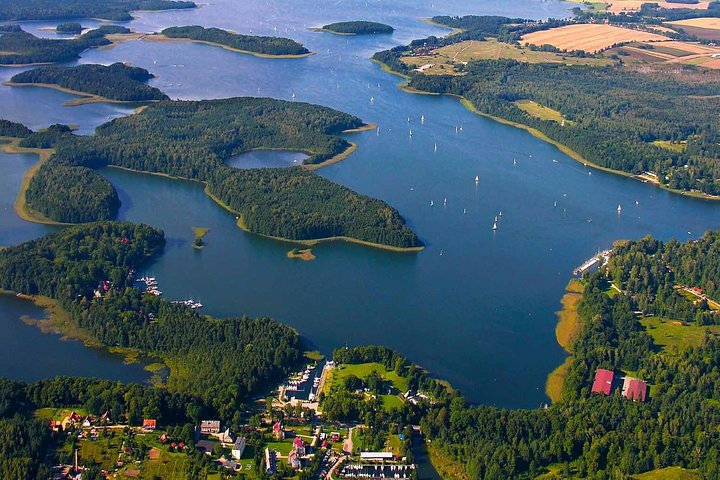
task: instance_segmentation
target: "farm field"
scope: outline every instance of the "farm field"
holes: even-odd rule
[[[532,116],[544,120],[553,121],[557,123],[564,123],[572,126],[572,122],[568,120],[559,112],[551,108],[542,105],[534,101],[525,99],[514,102],[516,106]]]
[[[589,53],[596,53],[619,43],[639,41],[643,42],[650,41],[660,41],[667,40],[667,37],[652,33],[601,24],[575,24],[531,33],[522,37],[522,41],[539,46],[547,44],[563,50],[582,50]]]
[[[619,13],[626,12],[639,11],[642,5],[649,2],[645,0],[613,0],[608,7],[607,11],[617,14]],[[690,4],[672,3],[664,1],[652,2],[657,3],[661,8],[670,9],[685,8],[694,9],[707,10],[709,6],[710,1],[702,1],[695,4]]]
[[[431,55],[403,58],[403,62],[410,66],[417,68],[429,65],[433,66],[423,68],[423,73],[430,74],[461,74],[455,68],[465,63],[476,60],[510,59],[530,63],[558,63],[569,64],[602,65],[613,64],[612,60],[603,58],[578,58],[550,52],[533,51],[529,49],[491,39],[483,41],[470,40],[443,47],[433,51]]]
[[[709,40],[720,40],[720,18],[703,17],[699,18],[682,20],[666,23],[676,28],[682,28],[687,33],[691,35]]]
[[[619,54],[625,62],[656,63],[660,62],[669,63],[678,63],[701,66],[705,68],[717,68],[720,63],[720,48],[696,43],[670,40],[661,42],[633,43],[605,51],[606,55]]]

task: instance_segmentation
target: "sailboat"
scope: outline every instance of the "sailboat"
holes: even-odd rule
[[[370,101],[370,103],[374,103],[374,96],[371,96]]]
[[[447,205],[447,198],[444,198],[444,205]]]
[[[499,211],[499,212],[498,216],[501,217],[502,217],[502,211]]]
[[[421,115],[421,124],[425,124],[424,123],[425,118],[424,115]]]
[[[555,200],[554,204],[554,207],[557,207],[557,202]]]
[[[412,137],[413,135],[413,133],[411,129],[409,131],[409,136]]]
[[[438,147],[436,142],[434,145],[434,151],[437,152]]]
[[[517,162],[515,158],[513,160],[513,164],[514,166],[517,165]]]
[[[498,218],[499,217],[495,216],[494,222],[497,223],[498,219]]]
[[[476,176],[475,178],[475,182],[476,184],[479,183],[479,176]]]
[[[466,208],[463,209],[463,214],[464,214],[468,213],[466,212]]]
[[[621,213],[622,209],[621,205],[618,205],[617,210],[618,213]]]
[[[496,221],[493,225],[492,230],[495,231],[497,230],[497,225]]]
[[[430,204],[430,206],[433,207],[434,205],[434,203],[431,199]]]

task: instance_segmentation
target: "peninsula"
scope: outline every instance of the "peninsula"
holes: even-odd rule
[[[0,35],[0,65],[11,66],[25,66],[29,65],[65,62],[76,60],[82,52],[90,48],[109,45],[113,43],[107,38],[108,35],[129,34],[130,30],[124,27],[108,25],[91,31],[72,39],[65,40],[40,38],[22,30],[8,32]]]
[[[326,25],[320,28],[313,29],[317,31],[323,31],[340,35],[361,35],[384,34],[391,34],[395,31],[392,26],[385,24],[376,22],[364,21],[349,21],[345,22],[339,22]]]
[[[640,12],[633,30],[619,24],[623,19],[608,13],[606,24],[590,23],[590,18],[542,23],[502,17],[434,17],[433,22],[462,30],[456,34],[441,38],[432,37],[376,54],[373,58],[391,71],[407,78],[405,88],[412,92],[453,95],[462,98],[464,104],[475,112],[527,130],[534,135],[556,145],[575,159],[593,167],[637,178],[678,193],[710,199],[720,199],[720,175],[715,160],[720,155],[720,82],[707,61],[720,54],[719,48],[700,46],[681,31],[659,34],[653,29],[660,13],[653,9],[653,18],[647,18]],[[671,58],[660,53],[650,61],[643,52],[664,51],[673,51]],[[708,68],[684,67],[684,61]]]
[[[143,102],[165,100],[170,98],[157,88],[148,86],[145,82],[155,77],[145,69],[129,66],[122,63],[116,63],[109,66],[90,64],[80,65],[72,67],[60,66],[46,66],[23,72],[12,77],[10,81],[3,84],[11,86],[33,86],[51,88],[85,97],[68,103],[68,105],[75,105],[94,102]]]
[[[313,54],[298,42],[288,38],[264,36],[245,35],[231,32],[217,28],[205,28],[201,26],[185,26],[183,27],[172,27],[162,30],[159,35],[150,35],[143,37],[143,40],[152,41],[190,41],[220,47],[235,52],[249,54],[265,58],[303,58]]]
[[[94,170],[105,165],[203,182],[209,196],[238,217],[238,225],[249,232],[280,239],[313,244],[324,241],[345,240],[400,251],[414,251],[422,248],[422,243],[397,211],[382,201],[365,196],[333,183],[303,167],[255,169],[235,169],[225,164],[226,159],[253,149],[281,149],[306,152],[309,156],[304,162],[310,166],[331,161],[354,146],[336,135],[344,131],[363,127],[360,119],[332,109],[304,103],[257,98],[234,98],[218,100],[192,101],[164,101],[152,104],[134,115],[101,125],[93,136],[78,136],[67,133],[42,144],[43,148],[54,147],[55,153],[41,165],[29,183],[26,198],[28,207],[55,221],[76,223],[113,218],[117,205],[113,186]],[[22,141],[27,146],[38,146],[33,134]],[[81,178],[93,185],[89,191],[98,195],[87,195],[88,188],[80,183]]]

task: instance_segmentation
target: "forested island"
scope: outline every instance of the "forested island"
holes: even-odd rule
[[[351,191],[301,167],[245,170],[231,168],[224,163],[231,157],[253,149],[271,148],[308,152],[305,164],[316,165],[330,161],[353,146],[335,135],[343,131],[363,127],[361,119],[328,108],[304,103],[257,98],[235,98],[231,99],[198,101],[165,101],[154,103],[135,115],[115,120],[98,127],[94,136],[77,136],[67,132],[48,138],[34,134],[22,141],[21,146],[55,148],[55,153],[39,168],[26,193],[27,206],[54,220],[72,223],[113,218],[117,203],[112,185],[93,170],[108,165],[202,182],[213,199],[237,215],[241,227],[253,233],[301,242],[313,243],[323,240],[344,239],[391,249],[421,249],[422,244],[397,211],[384,202]],[[85,197],[86,191],[93,192],[92,198]]]
[[[109,66],[90,64],[80,65],[72,67],[60,66],[46,66],[23,72],[12,77],[5,85],[18,86],[26,85],[56,88],[71,93],[83,95],[87,97],[70,103],[76,104],[94,101],[140,102],[166,100],[170,98],[161,91],[144,83],[155,77],[145,69],[129,66],[122,63],[116,63]]]
[[[268,57],[298,58],[307,56],[313,53],[294,40],[287,38],[238,34],[217,28],[205,28],[201,26],[167,27],[160,32],[160,40],[164,37],[169,39],[188,40],[222,47],[232,51]],[[151,40],[156,37],[146,37]]]
[[[56,32],[66,34],[78,34],[82,33],[83,28],[81,24],[77,22],[68,22],[61,24],[56,27]]]
[[[382,34],[392,34],[395,30],[392,26],[385,24],[376,22],[364,21],[349,21],[345,22],[338,22],[326,25],[320,28],[319,30],[342,35],[359,35]]]
[[[40,38],[22,30],[5,33],[0,36],[0,65],[21,65],[45,63],[57,63],[70,61],[79,58],[79,54],[90,48],[109,45],[113,43],[105,36],[116,34],[127,34],[131,31],[124,27],[108,25],[88,32],[76,38],[65,40]]]
[[[8,0],[0,3],[0,21],[48,20],[55,19],[86,18],[97,18],[115,21],[130,21],[132,17],[129,12],[136,10],[153,10],[188,9],[198,7],[193,1],[150,0],[30,0],[14,1]]]
[[[518,43],[523,36],[536,31],[566,25],[570,22],[529,23],[520,19],[469,16],[465,17],[436,17],[432,21],[464,30],[457,34],[442,38],[432,37],[376,54],[373,58],[393,71],[407,77],[407,88],[414,91],[453,95],[464,98],[467,105],[479,113],[530,128],[533,134],[556,143],[578,160],[617,172],[622,172],[676,191],[713,199],[720,195],[720,167],[715,159],[720,158],[720,81],[712,70],[661,65],[636,67],[624,64],[618,54],[614,65],[598,65],[582,58],[593,57],[584,52],[563,52],[552,46],[524,47]],[[455,66],[453,72],[429,74],[408,65],[411,58],[425,55],[431,63],[438,49],[462,42],[483,41],[490,37],[498,45],[505,41],[510,46],[511,58],[480,58]],[[529,102],[536,104],[555,114],[552,118],[521,107]],[[547,52],[548,61],[543,61],[535,52]],[[536,55],[532,61],[521,58],[525,53]]]

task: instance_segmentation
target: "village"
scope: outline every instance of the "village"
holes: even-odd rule
[[[53,480],[96,478],[185,478],[184,471],[193,456],[216,472],[207,475],[207,479],[242,478],[307,478],[322,479],[363,478],[416,478],[416,467],[401,446],[406,437],[403,433],[389,436],[386,448],[380,451],[367,451],[360,440],[368,427],[360,424],[324,420],[319,398],[329,392],[328,386],[339,367],[331,361],[313,361],[290,376],[268,398],[255,398],[253,410],[246,412],[247,420],[240,428],[233,428],[216,419],[202,419],[195,427],[163,425],[155,418],[143,418],[141,424],[131,425],[124,420],[113,419],[108,411],[97,417],[81,410],[43,409],[35,414],[48,420],[48,427],[65,439],[59,447],[61,457],[69,461],[53,466]],[[396,392],[398,400],[415,404],[425,395]],[[412,436],[421,438],[420,426],[412,426]],[[90,475],[92,466],[99,471],[99,477]]]

